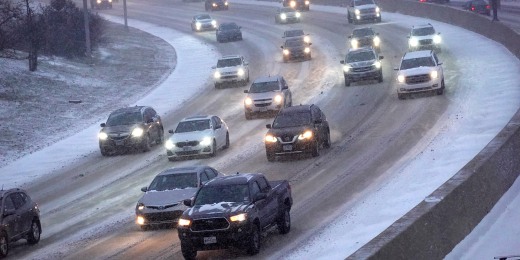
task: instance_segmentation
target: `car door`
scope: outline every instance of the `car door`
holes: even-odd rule
[[[267,224],[273,223],[274,222],[278,212],[278,206],[277,195],[273,193],[275,192],[264,177],[259,177],[256,182],[257,182],[260,188],[260,191],[267,194],[267,198],[265,199],[266,203],[265,208],[266,214]]]
[[[26,197],[21,192],[17,192],[12,194],[12,199],[15,206],[16,210],[20,217],[19,226],[19,231],[24,233],[28,231],[30,228],[32,221],[32,212],[29,204]]]
[[[20,223],[20,217],[17,211],[16,212],[16,208],[12,199],[12,194],[5,196],[4,199],[3,203],[4,207],[2,210],[2,214],[4,214],[4,218],[3,221],[6,226],[7,231],[10,240],[15,239],[21,234],[20,226],[19,221]],[[9,211],[10,215],[6,215]]]
[[[220,118],[216,117],[218,116],[213,116],[212,119],[213,126],[214,128],[215,134],[217,141],[217,145],[219,148],[224,146],[225,144],[225,129],[223,129]]]
[[[319,142],[320,144],[323,142],[324,138],[324,129],[323,124],[324,126],[323,120],[321,114],[322,114],[320,109],[316,106],[315,105],[311,107],[311,118],[314,125],[315,130],[317,133],[319,138]]]
[[[292,104],[292,95],[291,91],[290,91],[287,83],[284,78],[281,78],[280,83],[281,83],[282,91],[284,95],[284,99],[287,102]]]
[[[270,223],[268,220],[269,216],[268,207],[268,201],[265,199],[257,201],[254,204],[256,208],[258,215],[261,227],[262,228],[263,228]],[[251,199],[254,199],[256,195],[260,193],[261,191],[260,187],[257,182],[258,181],[252,181],[250,185],[250,193]]]

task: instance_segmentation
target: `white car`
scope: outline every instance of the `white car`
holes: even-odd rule
[[[216,30],[217,28],[217,22],[208,14],[198,14],[200,15],[195,15],[192,20],[191,25],[192,31],[197,31],[197,32],[201,31],[210,30]]]
[[[222,119],[214,115],[207,115],[202,116],[193,116],[182,119],[178,124],[175,130],[168,130],[172,134],[165,143],[165,145],[167,156],[170,161],[185,157],[201,156],[202,155],[215,156],[218,149],[225,149],[230,146],[228,126]]]
[[[229,83],[239,82],[243,85],[246,85],[249,81],[249,71],[248,62],[246,62],[243,56],[235,55],[224,56],[219,59],[216,66],[212,67],[215,70],[214,75],[214,84],[216,89],[220,88],[222,84]]]
[[[431,91],[435,91],[437,95],[442,95],[444,91],[445,87],[443,69],[442,64],[433,50],[424,50],[422,51],[408,52],[403,57],[399,68],[395,68],[398,70],[397,77],[397,93],[399,99],[405,99],[406,95],[423,92]]]
[[[428,23],[429,24],[417,26],[413,26],[411,31],[408,37],[408,41],[409,51],[422,50],[428,49],[429,50],[434,50],[440,53],[441,47],[442,39],[439,32],[437,32],[432,25]]]

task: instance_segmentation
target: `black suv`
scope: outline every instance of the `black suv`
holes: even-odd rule
[[[242,37],[241,26],[239,26],[235,23],[234,22],[230,22],[228,23],[224,23],[220,24],[216,31],[216,38],[217,42],[221,42],[233,40],[240,40],[244,39]]]
[[[17,189],[0,190],[0,257],[4,257],[8,255],[9,244],[20,239],[26,239],[29,244],[35,244],[39,242],[41,233],[41,226],[38,206],[31,199],[24,190],[16,188]]]
[[[376,50],[378,52],[380,52],[380,47],[381,41],[379,37],[379,33],[377,33],[370,27],[364,27],[362,28],[358,28],[354,29],[351,35],[349,36],[351,48],[356,49],[362,47],[369,46]]]
[[[310,0],[282,0],[282,5],[285,7],[290,7],[296,10],[309,11],[310,9]]]
[[[320,147],[329,148],[331,145],[329,124],[325,115],[317,105],[303,105],[284,108],[278,113],[274,120],[272,125],[267,123],[266,127],[269,129],[264,139],[267,161],[274,161],[277,155],[296,154],[309,153],[314,157],[319,156]]]
[[[149,151],[153,143],[161,144],[164,140],[164,131],[162,122],[160,117],[153,108],[146,106],[136,106],[134,107],[122,108],[112,112],[106,122],[100,125],[102,128],[98,135],[100,151],[103,157],[115,152],[132,148],[139,149],[145,151]]]
[[[282,46],[281,45],[283,56],[283,62],[287,62],[293,59],[297,59],[299,58],[305,60],[310,60],[311,58],[311,51],[310,47],[311,43],[306,42],[303,37],[299,38],[287,38]]]
[[[350,49],[346,55],[345,60],[340,61],[341,64],[343,64],[343,69],[345,82],[345,86],[350,86],[351,82],[363,80],[367,80],[376,79],[380,84],[383,80],[383,77],[381,60],[385,57],[378,55],[375,50],[370,47],[365,47],[353,50],[355,49]]]

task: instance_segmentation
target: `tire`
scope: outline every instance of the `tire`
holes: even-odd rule
[[[436,94],[439,95],[443,95],[443,94],[445,87],[444,79],[442,79],[441,84],[441,88],[438,90],[437,90]]]
[[[347,76],[344,77],[345,81],[345,86],[348,87],[351,85],[351,82]]]
[[[377,20],[378,23],[381,23],[382,22],[382,18],[380,16]]]
[[[222,148],[226,149],[230,147],[229,133],[226,133],[226,142],[224,147]]]
[[[28,234],[27,235],[27,240],[28,244],[36,244],[40,241],[41,231],[40,225],[38,221],[37,220],[33,220]]]
[[[331,146],[330,131],[331,130],[327,129],[327,134],[326,138],[323,143],[323,146],[326,148],[330,148]]]
[[[162,127],[161,130],[160,130],[158,138],[156,140],[156,144],[158,144],[159,145],[164,143],[164,130]]]
[[[149,134],[146,134],[146,136],[144,140],[144,144],[143,142],[142,147],[143,152],[147,152],[151,150],[150,139],[150,138]]]
[[[9,243],[7,235],[5,232],[1,232],[0,235],[0,257],[2,257],[2,258],[7,256],[9,249]]]
[[[217,147],[216,142],[217,141],[213,140],[212,151],[210,155],[211,157],[215,157],[217,153]]]
[[[270,153],[267,153],[266,151],[266,155],[268,162],[274,162],[276,159],[275,155]]]
[[[285,234],[289,233],[291,226],[290,210],[287,207],[282,213],[277,223],[277,227],[279,231],[280,234]]]
[[[316,141],[312,151],[311,152],[312,157],[318,157],[319,155],[319,144],[317,140]]]
[[[247,244],[247,253],[251,255],[255,255],[259,253],[260,249],[260,233],[259,228],[257,224],[253,224],[251,234],[249,234],[249,238]]]
[[[195,259],[196,255],[197,255],[197,251],[195,250],[190,246],[183,243],[181,243],[181,251],[184,258],[188,260],[189,259]]]
[[[405,95],[405,94],[398,93],[398,99],[403,100],[406,98]]]

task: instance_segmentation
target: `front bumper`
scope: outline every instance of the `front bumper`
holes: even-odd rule
[[[138,148],[144,145],[144,143],[145,139],[141,137],[133,137],[130,135],[125,137],[119,138],[114,138],[110,137],[105,140],[99,140],[99,146],[101,149],[110,150],[115,150],[133,148]]]
[[[418,93],[432,91],[437,90],[441,88],[441,79],[434,79],[436,80],[431,80],[427,82],[420,83],[414,84],[398,83],[397,90],[398,93]]]
[[[381,14],[376,12],[372,13],[362,13],[358,15],[354,14],[354,20],[357,21],[363,21],[376,20],[380,20],[381,18]]]
[[[302,59],[310,59],[311,55],[311,52],[306,53],[302,50],[297,50],[299,51],[290,51],[288,55],[283,54],[283,56],[285,61],[289,60]]]
[[[314,139],[304,140],[298,140],[297,137],[299,136],[295,136],[291,141],[282,142],[279,140],[276,142],[271,143],[267,142],[265,143],[266,153],[276,155],[282,155],[295,154],[308,153],[313,151],[315,147],[314,147],[316,143]]]
[[[199,144],[191,146],[187,145],[180,147],[177,145],[172,149],[167,149],[166,151],[168,159],[169,158],[177,158],[184,157],[197,156],[208,155],[212,154],[213,150],[212,144],[207,145],[203,145]]]
[[[176,209],[172,210],[149,210],[138,212],[136,212],[136,224],[141,225],[137,220],[141,216],[144,220],[143,226],[151,225],[170,224],[174,224],[178,222],[178,220],[184,211],[184,209]]]
[[[359,72],[351,71],[353,72],[344,73],[345,78],[349,79],[351,81],[357,81],[366,80],[377,79],[380,77],[381,73],[381,69],[370,69],[366,71]]]
[[[217,28],[217,27],[210,23],[203,23],[205,24],[201,24],[200,27],[198,27],[195,25],[193,25],[193,28],[197,31],[201,31],[216,30]]]
[[[225,83],[236,82],[245,81],[247,78],[247,73],[245,73],[241,76],[240,77],[236,71],[228,74],[224,73],[221,74],[220,78],[214,78],[214,82],[217,83]]]
[[[252,104],[248,106],[244,106],[246,112],[249,113],[262,113],[277,112],[282,109],[283,105],[283,102],[278,103],[280,104],[275,103],[272,99],[267,99],[269,100],[254,100]]]
[[[217,34],[216,37],[219,40],[233,40],[240,39],[242,35],[241,33],[234,33],[230,34]]]
[[[248,221],[242,224],[230,224],[229,228],[223,230],[201,231],[196,232],[186,228],[178,228],[178,235],[182,244],[189,246],[196,250],[208,250],[223,249],[231,247],[235,247],[239,248],[245,246],[250,237],[252,226]]]

